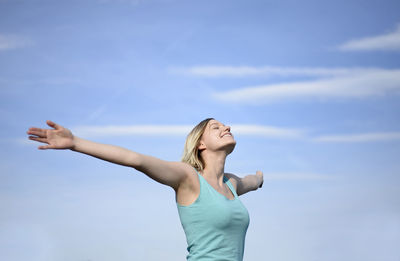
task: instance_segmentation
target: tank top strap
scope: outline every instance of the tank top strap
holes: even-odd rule
[[[235,189],[234,188],[232,184],[226,176],[224,174],[224,181],[228,186],[231,191],[235,197],[236,198],[238,198],[238,196]]]
[[[203,180],[204,178],[197,169],[193,167],[193,168],[197,174],[198,178],[201,184],[202,183],[205,181]]]
[[[201,174],[200,174],[196,168],[193,169],[196,171],[198,178],[200,187],[200,191],[199,198],[208,200],[212,198],[214,190],[213,189]]]
[[[193,167],[198,176],[199,181],[200,185],[200,194],[202,190],[203,192],[206,186],[207,189],[206,190],[210,192],[211,191],[209,190],[214,191],[207,181],[204,178],[197,170],[197,169]],[[226,176],[224,174],[223,179],[224,183],[226,183],[228,187],[236,199],[238,196],[235,189],[234,188],[232,184]]]
[[[196,168],[194,166],[193,168],[198,175],[200,175]]]
[[[200,191],[202,191],[206,188],[207,188],[208,183],[206,181],[203,176],[199,173],[197,169],[193,167],[193,168],[197,174],[200,185]]]

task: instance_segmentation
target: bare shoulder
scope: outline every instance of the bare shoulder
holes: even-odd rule
[[[184,163],[179,167],[182,167],[185,171],[185,178],[181,181],[179,185],[175,191],[176,193],[176,202],[180,204],[180,205],[187,206],[191,204],[196,200],[200,193],[200,182],[197,174],[195,169],[191,165]]]
[[[181,162],[169,162],[169,164],[173,165],[175,169],[179,169],[180,172],[183,173],[184,177],[182,178],[180,186],[182,185],[187,186],[194,186],[199,182],[195,182],[198,181],[196,170],[195,171],[194,167],[187,163]]]
[[[194,171],[192,166],[190,164],[178,161],[169,161],[167,164],[171,167],[187,175],[189,175]]]
[[[189,178],[192,170],[190,165],[186,163],[173,161],[167,161],[159,159],[158,158],[146,155],[141,156],[141,163],[136,169],[144,173],[151,178],[156,181],[160,183],[171,187],[176,190],[182,183],[186,182],[187,178]]]

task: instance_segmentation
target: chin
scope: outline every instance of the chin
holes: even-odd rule
[[[236,141],[233,142],[229,144],[227,144],[226,149],[227,155],[228,155],[233,152],[234,149],[236,145]]]

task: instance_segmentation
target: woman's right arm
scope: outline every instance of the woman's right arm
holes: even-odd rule
[[[51,121],[47,121],[47,124],[54,129],[30,128],[27,133],[30,139],[40,142],[48,144],[44,146],[40,146],[39,149],[68,149],[95,157],[113,163],[134,168],[144,173],[151,178],[160,183],[170,186],[176,190],[180,186],[181,182],[185,180],[192,169],[189,165],[181,162],[172,162],[166,161],[150,156],[138,153],[118,146],[98,143],[94,142],[74,136],[71,131]]]

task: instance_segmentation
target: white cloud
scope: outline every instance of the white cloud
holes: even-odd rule
[[[133,125],[123,126],[82,126],[71,129],[78,136],[86,137],[103,136],[126,136],[133,135],[156,136],[186,136],[194,126],[190,125]],[[303,136],[303,131],[298,129],[283,128],[271,126],[259,125],[233,124],[231,126],[233,135],[246,135],[281,138],[298,138]]]
[[[373,69],[371,70],[354,72],[344,75],[310,81],[306,81],[256,86],[252,86],[230,91],[220,92],[213,93],[214,98],[221,101],[239,103],[256,103],[256,104],[281,101],[285,99],[302,98],[317,98],[321,99],[332,98],[359,98],[371,96],[381,96],[388,93],[399,92],[400,88],[400,70]]]
[[[15,35],[1,35],[0,33],[0,51],[4,51],[6,50],[20,48],[31,44],[32,42],[31,40],[25,37],[23,37]]]
[[[117,125],[111,126],[82,126],[74,128],[73,131],[75,133],[79,136],[87,137],[100,136],[125,136],[134,135],[157,136],[185,135],[187,135],[194,126],[188,125],[145,125],[115,126]]]
[[[300,172],[302,173],[264,173],[264,179],[267,180],[334,180],[338,178],[339,177],[333,176],[320,174],[314,173],[304,173]]]
[[[327,68],[319,67],[321,68],[303,67],[287,67],[265,66],[261,67],[243,66],[215,66],[211,65],[209,66],[195,66],[186,68],[180,67],[172,67],[167,70],[171,73],[176,73],[188,75],[207,77],[238,77],[261,76],[265,77],[278,76],[286,77],[287,76],[337,76],[372,71],[377,69],[373,68]]]
[[[363,133],[359,134],[343,135],[326,135],[317,137],[312,139],[313,141],[320,142],[368,142],[385,141],[389,141],[400,140],[400,132],[378,132],[374,133]]]
[[[232,129],[232,133],[235,135],[237,134],[242,135],[261,136],[265,137],[278,138],[299,138],[303,136],[304,136],[304,131],[299,129],[295,129],[275,127],[271,126],[259,125],[231,124]]]
[[[346,51],[364,51],[377,50],[396,51],[400,51],[400,24],[398,24],[396,30],[392,32],[386,34],[375,36],[367,37],[359,39],[355,39],[347,42],[339,46],[339,50]]]
[[[315,142],[334,142],[345,143],[349,142],[356,143],[382,141],[393,141],[400,140],[400,132],[382,132],[366,133],[352,134],[330,135],[325,135],[310,137],[309,130],[296,128],[284,128],[264,125],[246,124],[231,124],[231,129],[234,136],[247,136],[276,139],[303,139]],[[105,137],[126,136],[159,136],[163,137],[178,136],[185,138],[186,136],[194,126],[190,125],[129,125],[125,126],[121,125],[115,126],[80,126],[70,129],[76,135],[85,138]],[[0,140],[0,142],[15,142],[22,146],[26,146],[37,145],[37,142],[30,140],[27,138],[7,139]]]

